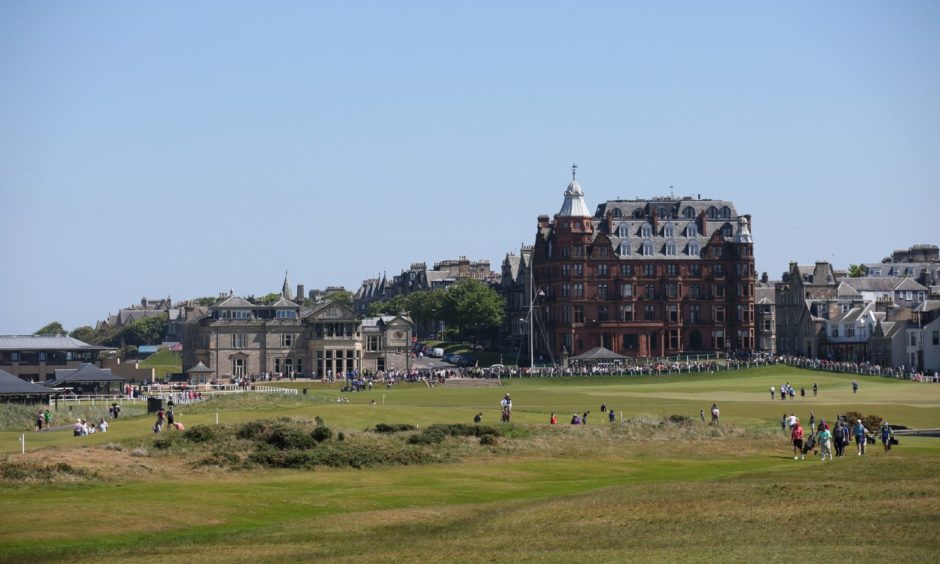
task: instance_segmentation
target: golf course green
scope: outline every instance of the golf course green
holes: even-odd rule
[[[677,561],[936,561],[940,550],[940,438],[900,436],[900,444],[887,453],[879,442],[857,457],[854,444],[835,461],[796,460],[780,425],[781,415],[793,413],[806,424],[811,413],[830,422],[847,411],[873,415],[912,429],[940,428],[940,385],[773,366],[722,373],[632,377],[582,377],[503,380],[502,386],[400,384],[357,393],[340,393],[337,385],[290,383],[309,392],[296,395],[250,394],[176,408],[176,418],[189,429],[203,428],[209,438],[187,440],[177,431],[152,434],[153,416],[120,417],[106,433],[74,438],[70,430],[30,433],[31,421],[23,421],[23,431],[0,431],[0,562],[63,562],[500,561],[574,562]],[[328,426],[333,435],[311,449],[372,449],[400,462],[402,453],[427,455],[416,463],[313,464],[285,469],[258,464],[244,440],[246,423],[280,418],[285,425]],[[417,441],[432,424],[471,423],[478,412],[495,431],[490,443],[477,436],[446,436],[441,443]],[[789,382],[798,392],[794,400],[771,400],[768,388]],[[499,423],[499,400],[509,392],[513,402],[512,424]],[[373,431],[378,423],[415,425],[417,430],[383,435]],[[699,415],[715,402],[722,412],[719,425],[703,424]],[[572,414],[590,411],[588,425],[569,425]],[[213,442],[216,430],[228,433],[228,443]],[[232,455],[219,451],[227,445],[243,445]],[[615,411],[616,420],[610,423],[601,403]],[[20,454],[19,436],[26,433],[27,452]],[[557,413],[559,425],[548,425],[550,413]]]

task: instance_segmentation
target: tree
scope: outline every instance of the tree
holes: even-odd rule
[[[856,278],[863,277],[867,275],[868,268],[864,265],[850,264],[848,268],[848,273],[849,277]]]
[[[54,321],[43,327],[34,333],[34,335],[51,335],[66,334],[67,332],[59,321]]]
[[[410,315],[413,321],[417,323],[428,323],[444,319],[447,296],[447,291],[442,289],[416,292],[409,294],[405,300],[406,310]]]
[[[95,338],[96,334],[95,330],[89,326],[81,326],[71,331],[69,335],[74,338],[81,341],[88,343],[92,341]]]
[[[353,295],[351,292],[343,290],[338,290],[327,293],[324,297],[327,300],[342,304],[348,307],[352,307],[353,303]]]
[[[278,293],[273,292],[261,297],[257,300],[259,304],[266,305],[272,305],[281,299],[282,295]]]
[[[371,302],[367,309],[367,315],[371,317],[382,315],[397,315],[407,310],[405,296],[398,295],[389,300]]]
[[[502,324],[505,314],[505,301],[496,291],[482,282],[465,277],[447,289],[444,310],[444,320],[457,326],[462,334],[464,330],[472,330],[477,333],[482,329],[489,329],[498,327]]]

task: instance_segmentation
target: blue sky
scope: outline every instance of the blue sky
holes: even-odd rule
[[[936,225],[940,210],[940,5],[935,1],[766,2],[82,2],[0,2],[0,244],[5,266],[0,282],[0,334],[29,333],[56,319],[69,329],[90,324],[146,296],[197,297],[229,290],[244,295],[279,291],[285,269],[308,289],[341,284],[354,291],[363,279],[381,273],[396,274],[413,262],[454,258],[489,259],[496,271],[504,255],[533,239],[538,214],[558,212],[574,161],[591,210],[605,199],[679,194],[731,199],[741,212],[752,214],[758,269],[778,278],[790,261],[832,260],[837,266],[877,260],[914,243],[940,243]]]

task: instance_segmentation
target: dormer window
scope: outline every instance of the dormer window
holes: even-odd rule
[[[722,227],[721,232],[722,236],[726,238],[728,238],[732,237],[733,231],[731,226],[726,224]]]
[[[649,238],[652,237],[652,229],[651,225],[647,224],[644,224],[641,228],[641,236],[645,238]]]
[[[712,206],[707,209],[706,214],[707,218],[710,219],[716,219],[718,214],[718,209],[713,206]]]
[[[687,226],[686,231],[686,236],[690,238],[699,236],[698,235],[698,231],[697,227],[695,223],[691,223]]]
[[[665,254],[668,256],[675,256],[676,254],[677,246],[675,241],[670,240],[666,242],[665,249]]]
[[[731,211],[729,207],[725,206],[721,208],[720,213],[721,218],[726,218],[726,219],[731,217]]]
[[[653,255],[653,244],[650,240],[643,241],[642,250],[642,255],[649,256]]]
[[[664,237],[670,238],[674,236],[674,229],[673,224],[669,223],[664,226]]]
[[[688,252],[689,256],[700,256],[700,246],[698,242],[694,240],[689,242],[688,248]]]
[[[631,246],[628,241],[620,242],[619,250],[618,252],[620,256],[629,256],[631,253]]]
[[[620,209],[618,208],[614,208],[611,213],[612,217],[618,219],[622,217],[622,213]]]
[[[664,218],[668,217],[667,212],[665,207],[659,207],[657,211],[657,214],[659,218]]]
[[[682,213],[683,213],[683,217],[689,219],[693,219],[695,216],[695,209],[690,206],[686,206],[688,207],[685,207]]]
[[[617,236],[623,238],[629,237],[629,227],[625,222],[619,225],[617,232]]]

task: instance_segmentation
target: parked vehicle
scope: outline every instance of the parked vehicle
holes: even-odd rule
[[[442,348],[432,348],[430,354],[429,352],[429,356],[436,358],[442,358],[444,354],[444,349]]]

